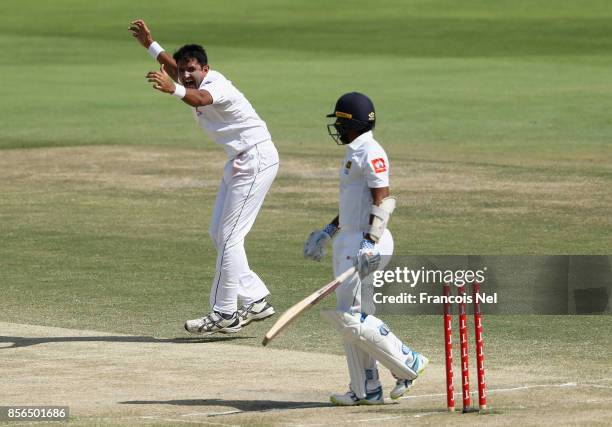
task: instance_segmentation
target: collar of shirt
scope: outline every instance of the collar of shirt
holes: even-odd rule
[[[199,89],[203,89],[205,84],[208,84],[212,82],[219,73],[211,68],[204,77],[199,87]]]
[[[351,143],[347,145],[349,149],[356,150],[360,148],[367,141],[372,139],[372,131],[369,131],[362,134],[351,142]]]

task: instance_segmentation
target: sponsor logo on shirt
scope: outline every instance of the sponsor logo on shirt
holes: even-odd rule
[[[387,172],[387,167],[384,158],[376,158],[371,161],[375,173]]]
[[[352,164],[352,161],[350,160],[346,162],[344,173],[345,175],[349,175]]]

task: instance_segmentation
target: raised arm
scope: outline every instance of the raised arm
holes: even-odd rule
[[[193,107],[197,107],[209,105],[213,103],[213,99],[209,91],[190,88],[186,88],[178,82],[174,83],[166,71],[164,64],[162,64],[159,71],[151,71],[147,73],[146,77],[150,83],[153,83],[153,88],[161,92],[174,95],[181,99],[185,103]]]
[[[129,30],[132,35],[144,48],[148,50],[149,54],[157,60],[159,64],[163,66],[167,74],[176,82],[177,81],[177,65],[172,56],[165,51],[153,38],[149,29],[144,21],[140,19],[138,19],[131,22],[130,25]]]

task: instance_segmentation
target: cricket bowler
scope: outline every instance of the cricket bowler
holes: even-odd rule
[[[361,281],[374,271],[384,267],[393,252],[393,239],[387,225],[395,207],[395,199],[390,197],[389,180],[390,165],[386,152],[374,138],[373,134],[376,118],[374,106],[371,100],[364,94],[353,92],[341,96],[336,103],[334,112],[326,116],[335,118],[335,122],[328,125],[328,132],[337,144],[346,146],[340,172],[339,215],[323,228],[312,232],[305,243],[304,252],[305,257],[318,261],[323,257],[326,244],[333,238],[333,275],[338,276],[354,265],[357,270],[336,289],[337,306],[335,310],[323,312],[324,316],[332,322],[343,338],[350,379],[349,391],[344,394],[334,394],[329,398],[333,404],[343,406],[383,404],[384,400],[377,365],[378,361],[390,370],[397,382],[390,394],[392,399],[397,399],[405,393],[428,363],[428,359],[403,344],[380,319],[374,316],[374,305],[370,298],[362,300]]]
[[[223,146],[228,158],[224,168],[212,216],[209,232],[217,251],[216,270],[210,293],[210,313],[200,318],[186,321],[185,328],[188,332],[198,334],[235,333],[252,321],[264,319],[273,315],[275,311],[266,299],[269,292],[263,281],[250,269],[244,247],[245,238],[252,227],[278,171],[279,157],[266,125],[246,98],[225,76],[210,67],[205,49],[201,45],[191,44],[183,45],[171,57],[153,38],[144,20],[136,20],[130,23],[129,31],[161,66],[159,70],[150,72],[145,76],[157,91],[174,96],[189,106],[198,124],[218,144]]]

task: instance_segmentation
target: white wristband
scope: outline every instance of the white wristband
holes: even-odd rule
[[[156,60],[160,53],[165,51],[156,41],[152,42],[148,49],[148,53]]]
[[[175,83],[175,90],[173,94],[171,94],[181,99],[185,97],[186,93],[186,88],[183,86],[177,83]]]

